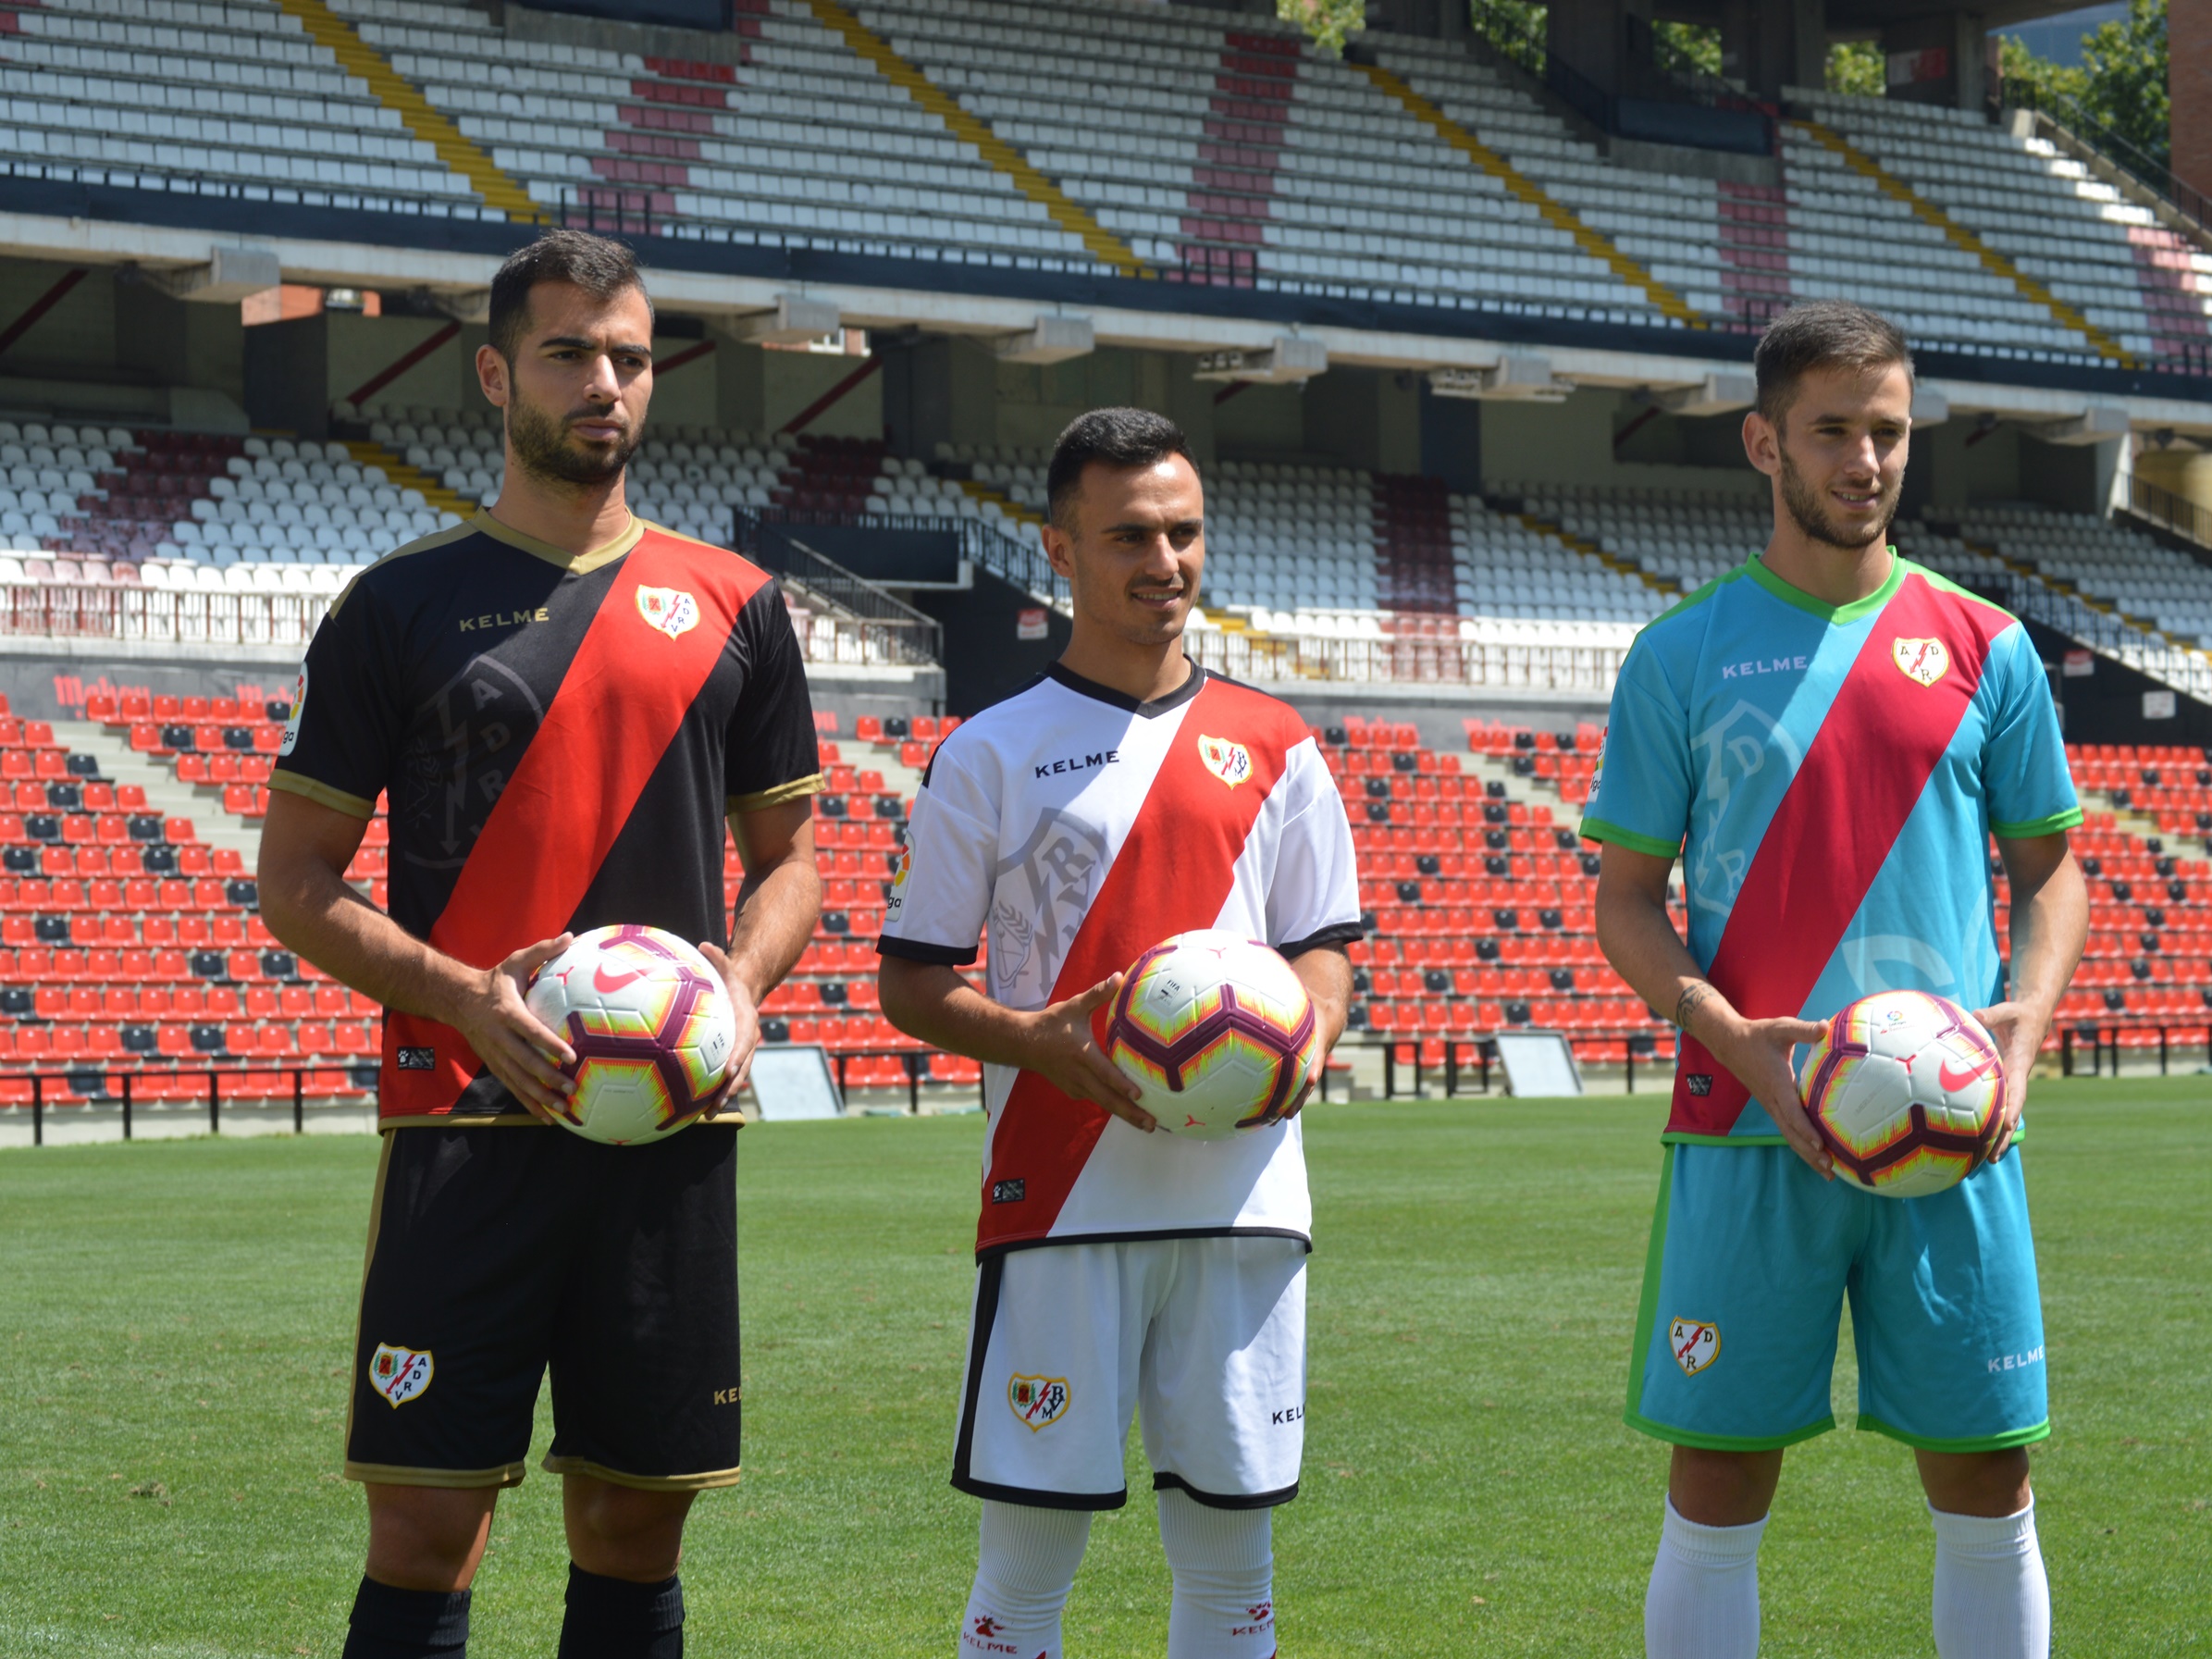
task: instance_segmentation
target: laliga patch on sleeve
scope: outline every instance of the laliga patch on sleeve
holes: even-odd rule
[[[397,1053],[397,1068],[402,1071],[429,1071],[436,1069],[435,1048],[424,1046],[401,1046]]]
[[[1685,1079],[1688,1095],[1702,1098],[1711,1096],[1714,1080],[1712,1074],[1699,1073],[1687,1073]]]
[[[992,1203],[998,1204],[1023,1202],[1026,1196],[1025,1179],[1010,1179],[995,1182],[992,1190]]]
[[[300,668],[290,711],[278,752],[280,759],[292,753],[299,738],[302,718],[308,692],[308,669],[304,660]]]

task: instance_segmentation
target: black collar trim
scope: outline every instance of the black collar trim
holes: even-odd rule
[[[1044,671],[1046,677],[1070,690],[1149,720],[1173,711],[1194,698],[1207,678],[1207,671],[1194,662],[1190,662],[1190,673],[1183,684],[1172,692],[1146,703],[1114,688],[1095,682],[1067,670],[1062,663],[1056,662]]]

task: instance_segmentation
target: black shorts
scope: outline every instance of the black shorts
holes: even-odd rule
[[[648,1490],[697,1490],[736,1481],[740,1430],[735,1125],[702,1123],[648,1146],[603,1146],[555,1127],[407,1127],[387,1131],[371,1219],[347,1430],[346,1476],[368,1482],[463,1488],[513,1486],[523,1479],[540,1380],[550,1366],[555,1434],[542,1467]]]

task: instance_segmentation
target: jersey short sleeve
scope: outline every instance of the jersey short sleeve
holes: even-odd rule
[[[976,961],[997,877],[999,812],[992,787],[970,769],[970,749],[981,746],[960,741],[958,733],[938,749],[919,789],[909,819],[906,848],[894,877],[878,948],[882,955],[964,967]]]
[[[2024,838],[2052,834],[2081,824],[2082,818],[2068,765],[2057,712],[2044,667],[2024,628],[2017,625],[1997,638],[1992,653],[1998,692],[1983,753],[1983,774],[1992,834],[2008,838]]]
[[[405,658],[375,598],[358,579],[318,625],[302,666],[291,713],[270,779],[270,787],[291,792],[361,819],[370,819],[390,775],[406,721],[396,676]]]
[[[1362,936],[1354,847],[1341,800],[1316,748],[1309,741],[1291,748],[1287,777],[1279,787],[1285,798],[1285,821],[1267,898],[1267,941],[1289,957],[1322,945],[1345,943]]]
[[[1613,695],[1599,773],[1579,827],[1582,836],[1670,860],[1679,852],[1687,830],[1694,784],[1687,713],[1666,677],[1654,635],[1648,629],[1635,643],[1624,663]]]
[[[745,811],[799,799],[817,792],[821,786],[820,754],[803,661],[779,584],[770,583],[754,594],[740,616],[737,631],[750,665],[726,729],[724,771],[728,811]]]

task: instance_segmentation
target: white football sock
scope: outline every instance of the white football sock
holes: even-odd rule
[[[962,1624],[958,1653],[962,1659],[996,1655],[1013,1659],[1062,1659],[1062,1614],[1087,1542],[1092,1512],[1031,1506],[989,1500],[983,1501],[978,1570]]]
[[[1645,1628],[1647,1659],[1754,1659],[1759,1644],[1760,1624],[1757,1554],[1766,1519],[1736,1527],[1711,1527],[1687,1520],[1674,1509],[1670,1497],[1666,1503],[1662,1533],[1646,1599]]]
[[[1179,1489],[1159,1491],[1159,1530],[1174,1585],[1168,1641],[1168,1659],[1272,1659],[1277,1648],[1272,1600],[1271,1511],[1267,1508],[1225,1509],[1202,1504]]]
[[[2014,1516],[1990,1518],[1930,1510],[1937,1539],[1933,1603],[1934,1640],[1940,1659],[2045,1659],[2050,1645],[2049,1591],[2031,1504]]]

